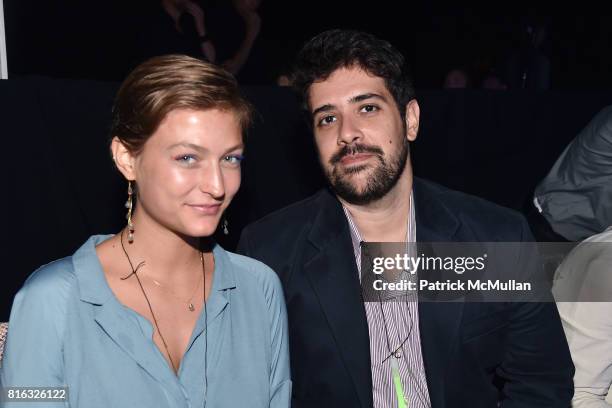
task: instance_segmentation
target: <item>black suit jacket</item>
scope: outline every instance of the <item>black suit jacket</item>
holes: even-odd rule
[[[277,272],[283,283],[288,310],[294,408],[355,407],[373,407],[368,329],[348,224],[339,201],[326,189],[309,198],[278,211],[248,226],[243,232],[238,251],[264,262]],[[504,408],[535,407],[568,407],[573,393],[573,367],[555,303],[446,303],[424,302],[419,304],[419,321],[423,358],[432,408],[469,407],[496,407],[500,399]],[[519,241],[532,240],[527,224],[520,214],[476,198],[416,178],[413,187],[417,235],[417,241],[430,242],[471,241]]]

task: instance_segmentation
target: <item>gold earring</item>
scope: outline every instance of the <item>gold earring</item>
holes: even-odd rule
[[[126,217],[128,221],[128,242],[131,244],[134,240],[134,227],[132,221],[133,199],[133,194],[132,181],[128,181],[128,198],[125,204],[125,206],[128,210]]]

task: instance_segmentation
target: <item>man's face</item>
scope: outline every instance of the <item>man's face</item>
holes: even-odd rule
[[[416,138],[418,123],[418,104],[413,100],[407,105],[406,118],[402,118],[393,97],[387,88],[383,79],[369,74],[358,67],[338,68],[326,80],[314,82],[309,89],[309,105],[312,117],[314,133],[320,161],[327,179],[338,196],[350,204],[365,205],[384,197],[394,187],[406,168],[409,152],[409,142]]]

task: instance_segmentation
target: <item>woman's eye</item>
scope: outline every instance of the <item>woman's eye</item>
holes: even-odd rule
[[[237,165],[241,163],[244,158],[242,155],[228,155],[223,158],[223,159],[226,163]]]
[[[185,155],[180,155],[175,158],[175,160],[182,164],[185,164],[190,165],[195,163],[196,162],[196,158],[194,155],[188,154],[183,154]]]
[[[318,121],[318,125],[321,126],[326,126],[336,121],[337,120],[335,116],[331,115],[327,115],[329,116],[325,116]]]
[[[379,108],[375,105],[365,105],[360,108],[361,112],[369,113],[372,112],[379,110]]]

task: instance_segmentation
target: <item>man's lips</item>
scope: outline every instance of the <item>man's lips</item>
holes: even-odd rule
[[[344,156],[340,159],[340,163],[344,165],[350,165],[359,163],[365,161],[374,156],[374,154],[365,152],[363,153],[349,154]]]
[[[216,203],[218,204],[187,204],[187,206],[202,214],[207,215],[216,215],[219,211],[221,207],[221,203]]]

